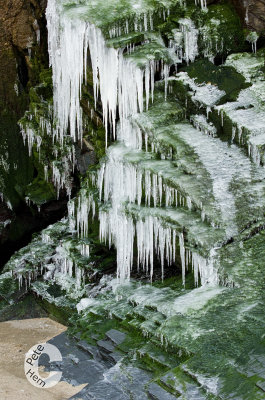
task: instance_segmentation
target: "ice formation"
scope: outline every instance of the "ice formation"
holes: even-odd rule
[[[257,42],[259,38],[259,35],[255,32],[250,32],[246,39],[250,44],[251,42],[252,48],[252,52],[255,53],[257,52]]]
[[[88,41],[91,58],[93,74],[95,106],[99,95],[99,91],[103,110],[103,118],[107,135],[108,123],[111,124],[114,138],[116,135],[116,114],[118,108],[121,128],[120,133],[122,135],[121,140],[126,133],[126,128],[127,118],[132,115],[138,112],[143,112],[144,108],[144,93],[146,98],[145,105],[148,110],[149,98],[153,99],[155,66],[155,61],[151,60],[146,64],[145,69],[138,68],[133,61],[128,58],[123,57],[123,50],[117,49],[107,47],[104,37],[100,30],[93,25],[87,24]],[[167,72],[165,69],[165,74],[167,77]]]
[[[180,19],[179,22],[182,33],[183,31],[184,43],[184,59],[187,63],[188,64],[189,62],[193,62],[198,54],[198,37],[199,31],[196,29],[194,24],[192,20],[186,18],[184,19]]]
[[[207,0],[195,0],[195,4],[197,5],[201,5],[202,10],[203,9],[207,9]]]
[[[46,13],[48,33],[48,44],[50,64],[53,72],[53,87],[54,93],[53,97],[54,105],[54,116],[57,123],[57,129],[53,131],[54,136],[62,142],[69,129],[71,135],[74,140],[81,139],[83,129],[82,120],[82,109],[80,105],[81,87],[86,74],[87,52],[87,25],[85,21],[67,16],[62,10],[62,5],[55,0],[49,0],[48,3]]]
[[[21,123],[20,126],[20,127],[24,143],[25,145],[27,139],[29,155],[30,157],[32,154],[32,149],[35,142],[37,145],[37,150],[39,153],[42,140],[41,136],[37,135],[35,132],[35,131],[29,124],[24,127]]]
[[[193,265],[196,284],[201,276],[202,283],[206,283],[213,274],[209,262],[199,255],[186,250],[184,236],[181,232],[177,233],[175,229],[151,213],[136,217],[126,210],[126,204],[142,204],[143,187],[145,191],[145,202],[148,208],[152,202],[155,208],[160,205],[164,196],[166,208],[184,201],[175,189],[168,187],[158,174],[152,174],[147,170],[142,171],[137,169],[132,162],[124,162],[124,148],[131,153],[142,148],[142,131],[131,122],[131,117],[148,109],[149,102],[153,100],[156,60],[147,60],[144,68],[140,68],[130,57],[124,57],[123,50],[108,47],[101,31],[96,26],[67,13],[55,0],[49,0],[47,11],[50,63],[53,69],[54,99],[54,115],[57,122],[57,127],[53,135],[62,141],[69,131],[74,140],[82,137],[82,112],[80,104],[81,88],[86,76],[87,48],[90,53],[93,74],[95,109],[99,98],[102,104],[104,122],[107,136],[109,125],[119,143],[108,150],[106,162],[102,164],[98,177],[98,186],[103,205],[99,208],[100,231],[100,239],[117,247],[117,275],[122,280],[129,279],[134,257],[134,243],[137,243],[138,266],[143,268],[152,276],[153,272],[154,254],[160,259],[163,276],[165,258],[169,265],[175,260],[177,246],[179,247],[182,264],[183,282],[185,282],[185,271],[188,263]],[[95,214],[96,205],[91,193],[83,191],[79,196],[76,210],[69,204],[69,216],[72,230],[74,226],[72,218],[76,217],[76,227],[81,237],[85,237],[88,231],[88,213]],[[182,19],[180,23],[183,41],[183,56],[187,63],[194,60],[198,52],[197,38],[198,32],[190,19]],[[54,163],[53,175],[58,187],[65,186],[66,177],[58,172]],[[167,93],[169,67],[165,62],[162,66],[162,77],[165,82],[165,93]],[[187,196],[186,202],[187,208],[192,209],[192,200]],[[117,30],[112,32],[113,37],[121,33]],[[144,27],[148,30],[148,24],[145,18]],[[200,5],[205,8],[206,4],[203,0]]]

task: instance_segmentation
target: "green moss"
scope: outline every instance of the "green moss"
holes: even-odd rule
[[[9,200],[14,208],[18,207],[21,201],[21,195],[33,177],[33,165],[28,156],[28,149],[24,146],[21,134],[17,125],[17,120],[15,115],[10,112],[3,112],[0,116],[0,156],[1,160],[0,165],[0,191],[3,192],[5,200]]]
[[[51,183],[48,183],[38,178],[36,178],[27,188],[26,192],[25,193],[28,198],[35,204],[40,206],[52,200],[55,200],[56,198],[55,192],[53,187]]]
[[[76,316],[71,318],[72,326],[71,330],[71,334],[76,334],[77,332],[81,332],[81,338],[85,340],[89,343],[95,345],[97,340],[104,339],[106,332],[111,329],[119,329],[119,324],[118,320],[106,318],[102,319],[101,317],[91,313],[87,313],[84,317],[78,317]]]
[[[208,12],[202,14],[201,27],[202,25],[202,32],[200,40],[200,48],[205,50],[205,44],[208,48],[208,51],[220,57],[225,58],[229,53],[243,51],[246,49],[245,36],[243,28],[238,14],[229,0],[222,0],[216,4],[212,4],[208,6]],[[206,40],[209,43],[205,43]]]
[[[58,307],[54,304],[49,302],[45,299],[36,296],[36,300],[42,309],[43,308],[50,318],[64,325],[68,326],[71,322],[71,318],[73,315],[73,308],[63,307],[62,306]]]
[[[36,205],[40,206],[50,201],[55,200],[56,200],[56,194],[53,186],[50,182],[46,182],[44,179],[39,176],[33,180],[33,182],[28,185],[25,191],[25,196]]]
[[[9,301],[18,289],[18,283],[15,279],[10,272],[3,273],[5,274],[0,275],[0,298],[1,300],[5,300],[7,302]]]
[[[27,294],[18,301],[8,305],[1,309],[1,304],[0,307],[0,321],[5,321],[21,319],[36,318],[40,318],[47,317],[47,314],[42,307],[42,305],[37,302],[35,297],[31,294]]]
[[[183,289],[183,285],[182,278],[179,273],[179,276],[173,276],[169,278],[167,278],[162,281],[154,281],[153,286],[160,288],[164,288],[169,287],[173,290],[174,290],[178,291]],[[185,280],[185,289],[187,290],[194,289],[194,277],[193,273],[191,271],[187,272],[186,271]]]
[[[222,98],[220,102],[223,103],[229,101],[235,101],[237,98],[240,91],[250,86],[250,84],[246,82],[244,77],[235,70],[234,68],[225,66],[216,66],[209,61],[205,59],[196,61],[188,66],[181,70],[187,72],[190,78],[194,78],[197,84],[208,83],[218,86],[219,89],[225,91],[226,95]]]

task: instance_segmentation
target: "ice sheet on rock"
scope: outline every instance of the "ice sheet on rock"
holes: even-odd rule
[[[169,314],[173,315],[177,313],[184,314],[192,313],[197,311],[205,307],[207,303],[213,299],[226,289],[216,286],[210,286],[206,285],[199,288],[193,290],[188,293],[181,296],[178,296],[170,308]]]
[[[98,303],[96,299],[92,298],[82,298],[79,303],[78,303],[76,307],[78,312],[79,313],[88,308],[92,306],[94,306]]]
[[[264,74],[262,69],[264,65],[264,57],[258,54],[252,55],[248,53],[230,55],[226,61],[226,65],[233,67],[246,78],[246,81],[251,83],[251,86],[241,91],[236,101],[216,107],[218,111],[224,114],[230,119],[233,124],[233,131],[232,140],[236,139],[239,144],[248,147],[249,155],[257,165],[264,164],[265,161],[264,156],[265,141],[264,140],[265,130],[264,126],[265,112],[265,91]]]
[[[188,291],[176,292],[169,288],[160,289],[148,285],[144,285],[134,289],[134,293],[127,299],[133,304],[140,305],[143,307],[151,307],[159,312],[169,318],[179,314],[187,315],[195,313],[204,308],[207,304],[209,302],[227,289],[218,286],[212,285],[211,286],[207,285]]]
[[[221,141],[220,139],[214,138],[209,139],[201,133],[186,125],[183,125],[179,132],[180,136],[192,147],[199,156],[204,165],[209,172],[212,179],[213,191],[216,201],[220,208],[226,228],[227,235],[228,237],[233,236],[237,233],[237,226],[235,220],[236,212],[235,199],[231,187],[232,181],[238,177],[238,172],[240,169],[240,177],[246,179],[244,180],[249,181],[251,177],[251,163],[236,146],[229,147],[227,143]]]
[[[205,116],[201,114],[199,115],[193,115],[190,117],[190,121],[191,121],[195,128],[208,135],[214,137],[216,136],[217,130],[215,126],[211,123],[208,122],[206,116]]]

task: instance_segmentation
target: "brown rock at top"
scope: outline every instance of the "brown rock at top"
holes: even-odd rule
[[[29,60],[31,51],[34,51],[34,47],[37,43],[39,30],[43,30],[43,24],[46,5],[46,0],[0,0],[0,111],[6,107],[11,108],[15,111],[19,112],[17,103],[17,96],[23,89],[27,82],[29,71]]]
[[[235,7],[246,27],[252,30],[265,34],[265,0],[232,0]]]

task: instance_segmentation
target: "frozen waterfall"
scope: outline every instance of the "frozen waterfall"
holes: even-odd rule
[[[88,48],[90,53],[93,75],[95,108],[100,97],[102,105],[107,144],[108,126],[110,126],[113,136],[117,138],[119,145],[111,146],[107,153],[107,160],[101,166],[98,176],[98,187],[101,194],[101,200],[105,203],[104,208],[99,210],[100,230],[100,240],[116,245],[117,253],[117,276],[122,280],[129,279],[134,257],[134,245],[137,241],[137,251],[138,267],[142,267],[152,278],[155,253],[161,262],[162,278],[164,274],[164,259],[169,265],[175,261],[176,245],[180,248],[183,282],[185,282],[185,271],[189,262],[193,267],[197,285],[200,275],[202,284],[210,280],[215,282],[217,278],[211,262],[185,248],[183,232],[177,233],[173,227],[169,226],[152,213],[136,217],[127,213],[125,205],[142,204],[142,179],[144,178],[146,206],[150,205],[151,197],[155,207],[161,202],[162,194],[166,195],[167,206],[177,203],[177,193],[164,185],[154,174],[152,184],[147,172],[144,177],[131,165],[124,163],[124,148],[128,152],[142,149],[142,132],[130,122],[130,117],[145,110],[153,99],[156,63],[148,59],[144,68],[140,68],[128,57],[123,57],[123,50],[108,47],[101,31],[94,25],[65,11],[62,5],[54,0],[49,0],[47,11],[50,63],[53,70],[54,102],[54,113],[57,123],[55,134],[62,141],[68,130],[74,140],[82,138],[82,109],[80,103],[82,82],[86,80]],[[95,215],[95,203],[93,197],[80,194],[76,211],[77,219],[77,227],[81,236],[86,235],[90,209]],[[197,40],[194,26],[183,20],[181,24],[185,41],[185,61],[193,61],[197,53]],[[164,65],[164,78],[166,83],[170,68]]]

